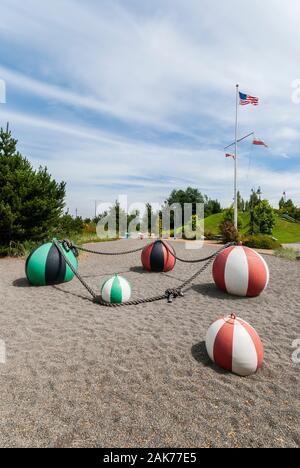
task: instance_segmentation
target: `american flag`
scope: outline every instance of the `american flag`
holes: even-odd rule
[[[251,104],[251,105],[258,106],[259,104],[259,98],[248,95],[240,92],[239,94],[240,100],[240,105],[244,105],[243,106]]]
[[[226,153],[225,156],[227,158],[231,158],[235,159],[235,155],[230,153]]]

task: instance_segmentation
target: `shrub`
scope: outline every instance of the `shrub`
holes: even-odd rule
[[[222,218],[223,222],[228,221],[232,223],[234,226],[234,210],[231,206],[231,208],[224,210]],[[243,226],[241,221],[239,217],[238,219],[238,229],[241,230]]]
[[[227,243],[239,241],[239,233],[232,222],[228,220],[224,220],[219,226],[222,237],[223,242]]]
[[[76,234],[80,234],[82,233],[84,228],[84,224],[82,220],[82,218],[78,217],[77,218],[73,218],[70,214],[67,213],[63,216],[62,216],[59,222],[59,226],[57,234],[58,237],[72,237],[72,235]]]
[[[210,230],[208,230],[204,232],[205,239],[210,240],[214,240],[216,237],[216,235]]]
[[[271,237],[267,235],[261,235],[257,234],[259,235],[251,235],[243,239],[243,244],[246,246],[253,248],[257,248],[269,250],[275,250],[281,247],[281,245],[278,241]]]
[[[40,242],[27,241],[23,242],[14,242],[12,240],[8,246],[4,246],[0,245],[0,257],[4,257],[8,256],[13,257],[25,257],[29,255],[33,249],[39,246]]]
[[[93,223],[85,223],[84,226],[84,230],[83,228],[84,233],[91,234],[96,234],[96,225]]]

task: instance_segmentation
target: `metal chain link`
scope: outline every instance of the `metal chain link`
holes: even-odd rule
[[[230,246],[235,245],[235,243],[233,242],[227,244],[220,249],[211,256],[205,265],[202,266],[194,275],[179,286],[179,287],[166,290],[164,294],[143,299],[139,299],[119,304],[108,303],[102,299],[102,297],[97,295],[93,290],[86,282],[74,267],[65,254],[64,250],[61,246],[62,242],[55,239],[54,238],[53,242],[56,247],[63,257],[69,267],[73,273],[81,283],[87,290],[96,302],[101,305],[110,308],[115,308],[127,306],[137,305],[154,302],[162,300],[167,299],[169,303],[172,303],[175,298],[184,296],[184,292],[191,283],[210,266],[215,257],[224,250]]]

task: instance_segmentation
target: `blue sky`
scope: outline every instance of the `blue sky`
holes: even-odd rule
[[[239,82],[242,91],[260,97],[260,107],[240,108],[240,135],[253,130],[270,145],[269,149],[252,148],[249,141],[240,146],[239,186],[243,195],[247,197],[252,187],[261,186],[264,194],[275,205],[284,190],[300,205],[300,178],[299,139],[300,105],[292,101],[292,83],[299,79],[300,5],[297,0],[242,0],[186,0],[101,1],[83,0],[54,0],[50,2],[2,0],[0,31],[0,78],[6,82],[6,104],[0,104],[0,126],[9,121],[14,134],[18,138],[20,151],[26,155],[35,167],[46,164],[55,179],[67,181],[67,205],[73,214],[76,209],[84,216],[93,215],[94,200],[112,201],[120,194],[127,194],[132,202],[163,202],[172,189],[193,185],[212,197],[218,197],[225,206],[232,201],[233,160],[225,159],[223,147],[234,139],[235,83]]]

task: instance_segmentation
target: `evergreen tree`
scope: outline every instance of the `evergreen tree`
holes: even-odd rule
[[[17,141],[12,136],[7,126],[6,130],[0,129],[0,245],[7,245],[12,241],[21,241],[30,240],[39,241],[51,236],[54,230],[58,227],[61,214],[64,206],[65,190],[65,182],[58,183],[48,174],[47,169],[40,167],[37,171],[33,169],[29,161],[20,154],[17,150]]]
[[[279,202],[279,209],[282,210],[284,208],[286,201],[284,196],[282,196]]]
[[[204,212],[205,210],[205,217],[207,217],[211,215],[219,213],[222,211],[220,202],[218,200],[208,199],[207,200],[205,203]]]
[[[258,233],[271,235],[276,222],[276,218],[273,209],[267,200],[262,200],[254,209],[253,214],[254,224]]]
[[[238,191],[237,194],[237,198],[238,210],[244,212],[245,210],[245,202],[241,195],[240,191]]]
[[[282,197],[279,203],[280,213],[282,215],[287,215],[297,221],[300,221],[300,208],[297,207],[294,203],[292,199],[287,199],[287,201],[285,197]]]
[[[258,191],[256,191],[253,189],[252,189],[248,206],[249,207],[250,215],[250,228],[249,230],[250,234],[254,234],[256,230],[254,212],[255,208],[260,202],[259,196],[258,195]]]
[[[258,205],[260,200],[259,197],[258,190],[256,190],[252,189],[250,197],[249,206],[250,204],[250,209],[254,209],[256,205]]]

